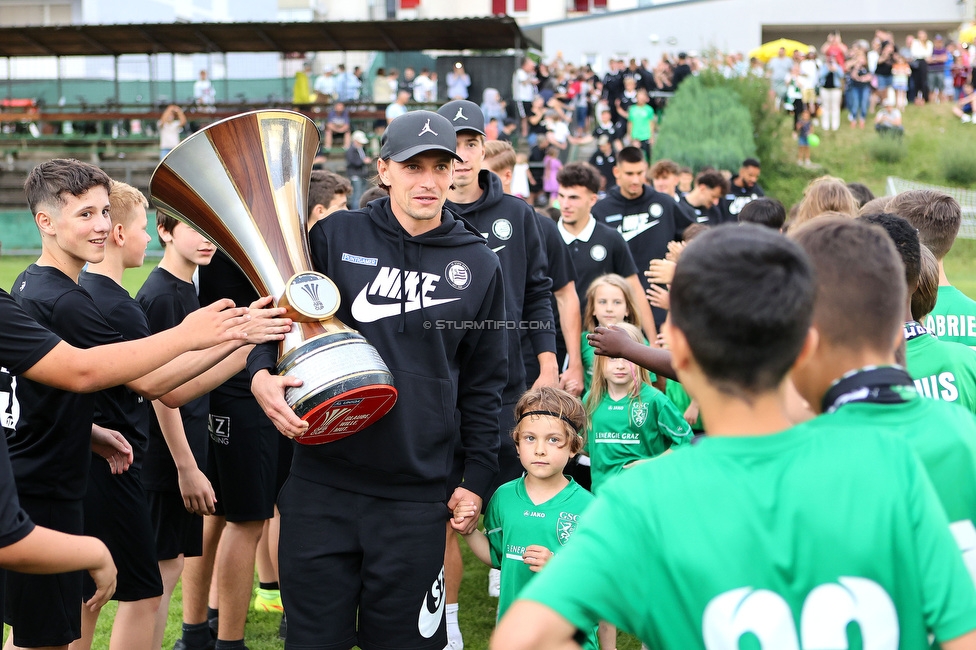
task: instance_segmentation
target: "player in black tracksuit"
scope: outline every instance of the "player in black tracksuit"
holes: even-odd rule
[[[444,159],[444,194],[449,183],[455,141],[449,122],[434,113],[415,111],[395,119],[387,129],[378,167],[389,181],[391,198],[376,199],[360,211],[338,211],[315,225],[308,234],[313,267],[336,281],[342,301],[335,317],[358,331],[375,347],[393,374],[399,396],[395,407],[380,420],[352,436],[319,446],[296,445],[291,473],[278,499],[281,515],[280,576],[283,605],[288,614],[288,643],[303,646],[442,649],[447,643],[444,627],[443,567],[448,473],[457,440],[464,449],[464,475],[457,491],[484,496],[497,471],[498,413],[507,376],[505,331],[484,324],[505,321],[504,290],[499,262],[480,236],[450,211],[439,207],[440,179],[422,196],[423,210],[440,210],[427,229],[412,237],[402,224],[404,204],[418,211],[417,188],[405,176],[431,174],[426,166],[438,156]],[[258,346],[249,361],[253,389],[268,412],[263,386],[279,387],[283,380],[266,374],[275,365],[276,347]],[[290,433],[297,432],[273,414],[277,427]]]
[[[672,197],[656,191],[649,185],[642,183],[648,166],[638,148],[626,147],[617,156],[617,165],[614,171],[618,185],[608,190],[606,196],[592,207],[591,213],[597,220],[617,230],[627,242],[642,281],[651,259],[664,259],[669,241],[676,240],[691,221],[684,212],[678,209]],[[655,323],[659,329],[666,315],[666,311],[653,308]],[[631,187],[627,177],[631,171],[641,180],[636,187]]]

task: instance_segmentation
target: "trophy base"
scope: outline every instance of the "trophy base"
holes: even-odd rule
[[[286,389],[286,400],[300,418],[309,423],[308,432],[296,440],[301,444],[314,445],[332,442],[353,434],[378,420],[390,410],[396,402],[397,394],[392,375],[375,349],[359,334],[350,330],[321,335],[309,340],[280,359],[277,365],[278,373],[302,379],[304,385]]]

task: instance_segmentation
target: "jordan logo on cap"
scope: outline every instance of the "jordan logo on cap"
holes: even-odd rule
[[[430,124],[430,119],[427,119],[426,123],[421,131],[418,135],[418,137],[422,136],[426,133],[432,133],[435,137],[439,135],[431,129]]]
[[[468,121],[467,117],[463,115],[463,107],[458,106],[458,110],[457,113],[454,117],[452,121],[456,121],[460,119],[465,119],[463,120]]]

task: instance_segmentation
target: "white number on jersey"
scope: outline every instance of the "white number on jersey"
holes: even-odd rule
[[[748,587],[731,590],[713,598],[706,607],[703,617],[703,640],[707,650],[738,650],[740,638],[747,633],[754,635],[763,650],[798,650],[802,649],[847,650],[847,626],[853,622],[859,626],[865,650],[897,650],[899,641],[899,631],[897,613],[891,598],[880,585],[868,579],[853,577],[841,577],[838,583],[819,585],[806,596],[801,614],[799,639],[796,624],[789,606],[781,596],[769,590],[754,590]]]
[[[976,527],[969,519],[950,523],[950,529],[961,551],[965,566],[976,584]]]

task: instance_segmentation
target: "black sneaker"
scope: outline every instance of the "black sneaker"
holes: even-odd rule
[[[287,623],[286,616],[283,612],[279,627],[278,636],[279,640],[285,641],[287,634]]]

